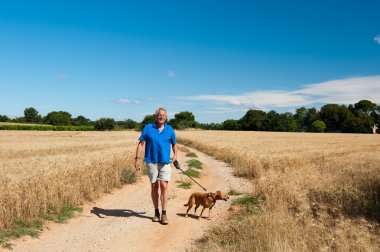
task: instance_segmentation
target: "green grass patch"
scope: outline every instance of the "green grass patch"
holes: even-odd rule
[[[0,245],[4,248],[8,249],[12,249],[12,244],[7,241],[14,238],[17,238],[28,235],[32,237],[36,238],[39,236],[39,232],[41,231],[43,226],[44,220],[40,219],[36,219],[36,220],[30,222],[22,221],[18,220],[13,223],[12,227],[6,230],[0,230]]]
[[[133,169],[125,168],[122,171],[121,178],[120,178],[122,183],[125,184],[131,184],[136,182],[137,181],[136,174],[137,171]]]
[[[144,175],[148,175],[146,166],[144,165],[141,169],[141,173]]]
[[[8,242],[11,239],[17,238],[28,235],[32,237],[37,238],[40,232],[43,228],[44,222],[47,220],[53,221],[59,223],[64,223],[68,219],[74,216],[75,212],[81,212],[83,208],[76,207],[70,204],[69,204],[62,207],[59,214],[50,214],[46,215],[42,218],[36,219],[32,221],[26,221],[16,220],[10,228],[6,229],[0,229],[0,245],[4,248],[8,249],[12,249],[12,244]]]
[[[191,189],[191,188],[192,183],[191,182],[187,182],[183,181],[182,182],[178,182],[180,183],[176,186],[179,188],[186,189]]]
[[[59,223],[65,223],[68,219],[72,218],[75,214],[75,212],[82,212],[83,209],[79,207],[76,207],[70,204],[64,205],[61,209],[59,214],[49,214],[44,217],[48,220],[50,220]]]
[[[256,205],[257,205],[260,203],[260,199],[256,197],[250,196],[243,196],[243,197],[233,200],[232,204],[235,205],[241,205],[246,207],[246,212],[249,213],[254,213],[255,211],[254,209]]]
[[[233,196],[237,196],[243,194],[241,193],[236,190],[231,188],[229,192],[228,191],[228,195]]]
[[[186,154],[186,157],[197,158],[198,157],[194,152],[190,152]]]
[[[202,164],[199,160],[193,159],[189,160],[187,162],[189,168],[202,169],[203,169]]]
[[[250,196],[245,196],[234,200],[232,203],[233,204],[237,204],[249,206],[256,205],[260,202],[259,201],[257,198]]]
[[[200,172],[190,168],[191,169],[187,169],[186,171],[186,174],[191,177],[198,178],[199,178],[200,174]]]
[[[31,222],[19,221],[15,221],[14,226],[15,228],[10,234],[14,237],[18,238],[22,236],[28,235],[32,237],[37,238],[39,234],[39,230],[41,230],[43,225],[43,220],[39,219]]]

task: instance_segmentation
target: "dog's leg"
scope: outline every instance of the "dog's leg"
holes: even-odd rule
[[[200,219],[201,218],[203,213],[205,209],[205,207],[203,207],[199,217],[198,218],[199,221]]]
[[[210,219],[211,215],[211,208],[209,208],[208,219]]]
[[[200,205],[196,205],[194,212],[194,215],[196,213],[197,209],[199,206]]]
[[[189,211],[192,207],[194,203],[194,198],[192,195],[189,199],[188,204],[187,203],[188,207],[185,217],[188,217],[188,213]]]
[[[188,217],[188,213],[191,208],[192,208],[192,204],[189,204],[188,209],[187,209],[185,217]]]

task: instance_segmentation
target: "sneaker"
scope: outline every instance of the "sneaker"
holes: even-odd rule
[[[155,215],[152,219],[153,222],[159,222],[160,218],[160,216]]]
[[[161,218],[161,224],[167,225],[168,223],[168,219],[166,214],[164,215],[162,215]]]

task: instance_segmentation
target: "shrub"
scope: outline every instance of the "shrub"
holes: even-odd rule
[[[312,130],[315,132],[324,132],[326,129],[326,125],[323,121],[319,120],[317,120],[313,122],[312,125]]]
[[[104,131],[109,130],[113,130],[115,127],[115,123],[114,119],[110,118],[102,118],[96,121],[94,126],[95,130]]]

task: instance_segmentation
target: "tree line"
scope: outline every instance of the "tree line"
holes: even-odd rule
[[[200,126],[205,129],[238,130],[269,131],[292,132],[332,132],[355,133],[371,133],[374,126],[380,124],[380,106],[368,100],[362,100],[356,103],[348,105],[328,104],[323,106],[318,110],[315,108],[307,108],[303,107],[296,109],[295,113],[285,112],[287,113],[278,113],[274,111],[265,112],[260,110],[249,110],[241,119],[237,120],[230,119],[218,124],[213,123]]]
[[[371,133],[374,126],[380,124],[380,106],[368,100],[362,100],[352,105],[326,104],[319,109],[303,107],[296,109],[295,113],[286,112],[284,113],[279,113],[273,110],[268,112],[252,109],[247,111],[243,117],[237,120],[233,119],[228,119],[220,123],[198,123],[195,118],[192,112],[186,111],[180,112],[167,122],[176,129],[197,128],[208,130],[230,130],[263,131],[298,132],[333,132],[356,133]],[[111,130],[134,129],[140,130],[144,125],[155,121],[155,115],[146,115],[141,122],[137,122],[131,119],[127,119],[123,121],[116,121],[111,118],[103,118],[93,121],[81,115],[77,117],[73,118],[69,112],[63,111],[54,111],[49,113],[45,116],[40,115],[38,111],[32,107],[24,109],[24,116],[19,118],[11,119],[4,115],[0,115],[0,122],[30,123],[51,125],[58,126],[92,126],[96,130]]]

